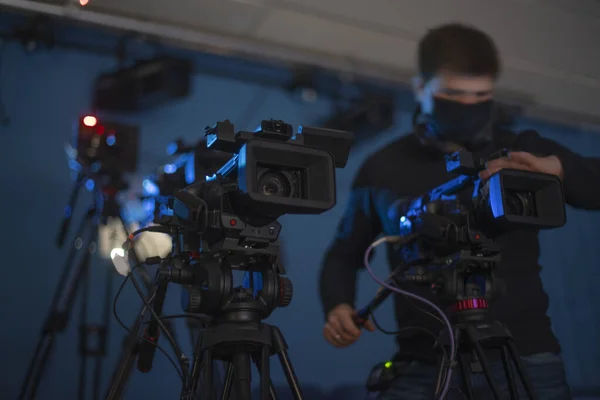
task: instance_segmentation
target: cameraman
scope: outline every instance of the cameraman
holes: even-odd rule
[[[557,175],[562,179],[566,201],[573,206],[585,209],[600,209],[600,159],[583,157],[532,131],[517,134],[493,128],[495,111],[493,100],[495,84],[500,72],[499,54],[491,38],[479,30],[458,24],[450,24],[434,28],[421,39],[418,50],[418,77],[415,82],[415,94],[418,105],[412,134],[401,138],[381,149],[365,161],[355,178],[349,202],[335,238],[324,259],[320,284],[320,292],[326,317],[324,336],[329,343],[338,348],[347,347],[359,339],[361,332],[353,322],[357,271],[362,268],[364,252],[377,236],[399,234],[397,224],[385,218],[389,208],[396,199],[416,197],[454,177],[446,172],[444,155],[462,148],[472,151],[507,148],[511,150],[510,157],[491,161],[481,175],[483,180],[503,168],[520,169]],[[499,297],[490,310],[490,317],[503,323],[513,335],[538,398],[546,400],[571,400],[558,340],[552,332],[550,319],[547,315],[548,297],[543,289],[538,262],[540,250],[537,232],[514,231],[506,235],[501,264],[497,269],[497,276],[505,282],[508,293]],[[380,395],[379,399],[430,399],[436,382],[437,356],[434,346],[435,338],[443,327],[438,320],[416,308],[412,301],[402,296],[394,296],[396,317],[402,331],[397,336],[399,351],[396,358],[405,366],[390,388]],[[482,374],[471,374],[475,398],[492,398],[491,393]],[[505,398],[510,396],[500,360],[491,359],[493,372]],[[429,289],[411,285],[403,288],[434,301]],[[388,246],[388,260],[391,266],[399,265],[400,255]],[[455,390],[450,390],[448,398],[465,398]],[[370,320],[365,327],[369,332],[375,330]]]

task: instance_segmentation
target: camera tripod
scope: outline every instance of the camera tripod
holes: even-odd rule
[[[487,321],[489,299],[496,296],[495,278],[491,272],[493,265],[499,261],[499,257],[469,257],[467,252],[461,252],[461,262],[466,265],[451,265],[447,268],[432,273],[423,267],[417,267],[415,271],[407,271],[397,268],[387,280],[388,284],[397,285],[401,282],[411,281],[416,283],[430,285],[433,293],[450,306],[450,320],[452,324],[456,359],[451,362],[451,346],[448,328],[444,328],[438,337],[437,346],[442,350],[435,389],[434,399],[440,400],[449,371],[457,365],[460,373],[463,393],[468,400],[474,400],[470,376],[471,372],[484,374],[495,400],[502,400],[500,389],[492,374],[491,365],[485,351],[494,350],[499,351],[508,385],[511,400],[518,400],[517,382],[513,373],[513,367],[521,382],[529,400],[537,400],[533,387],[530,382],[511,335],[507,328],[497,321]],[[362,309],[357,312],[355,323],[361,327],[373,312],[393,291],[386,288],[379,291],[375,297]]]
[[[241,291],[233,294],[226,308],[201,335],[196,345],[192,369],[192,376],[188,387],[183,390],[181,400],[191,399],[190,395],[196,392],[201,376],[203,382],[213,382],[213,360],[220,360],[228,363],[222,390],[221,399],[251,400],[251,363],[255,363],[260,375],[260,400],[276,400],[276,394],[270,378],[270,356],[277,354],[295,400],[302,400],[302,393],[290,359],[287,352],[288,346],[279,328],[262,322],[262,305],[247,292]],[[216,399],[214,387],[205,383],[201,389],[201,399],[206,400]],[[230,397],[233,390],[235,397]]]
[[[485,276],[487,288],[481,289],[481,285],[472,280],[470,281],[471,276],[455,271],[445,275],[454,275],[445,281],[464,282],[457,285],[450,283],[447,287],[459,287],[460,292],[457,300],[450,308],[450,316],[453,326],[457,363],[460,374],[463,392],[466,398],[470,400],[474,399],[473,391],[470,379],[471,373],[483,373],[495,400],[502,400],[500,389],[493,376],[490,362],[486,352],[492,350],[498,351],[500,356],[509,390],[511,400],[519,399],[514,372],[518,375],[529,400],[537,400],[533,387],[528,379],[524,365],[519,355],[512,336],[506,327],[498,321],[487,321],[488,301],[484,296],[486,291],[492,291],[493,283],[493,275]],[[437,344],[444,348],[440,361],[436,389],[436,400],[441,393],[442,387],[450,368],[455,368],[450,363],[449,355],[450,347],[448,331],[446,327],[440,334]],[[437,281],[438,288],[444,283]],[[436,290],[436,282],[432,288]]]
[[[216,400],[219,392],[214,385],[214,361],[221,361],[227,364],[226,372],[221,393],[221,400],[251,400],[251,366],[253,361],[259,371],[261,400],[276,400],[276,394],[270,378],[270,357],[277,353],[295,400],[303,400],[302,393],[287,351],[288,346],[278,327],[262,322],[275,308],[287,306],[291,301],[293,289],[290,280],[279,275],[278,268],[282,268],[277,263],[257,262],[251,272],[246,273],[247,281],[240,287],[233,287],[233,272],[228,260],[213,253],[201,253],[194,257],[197,264],[174,269],[167,267],[159,268],[156,281],[159,288],[169,282],[186,286],[183,308],[188,313],[208,315],[212,318],[200,335],[195,345],[190,375],[185,377],[180,399],[185,400],[194,399],[200,389],[200,399],[205,400]],[[160,308],[155,305],[156,314],[160,315]]]
[[[78,350],[80,355],[80,364],[78,380],[78,399],[82,400],[86,398],[87,363],[88,358],[94,359],[93,384],[93,398],[99,400],[103,357],[106,353],[106,346],[112,302],[112,287],[115,271],[113,265],[105,265],[104,294],[101,324],[89,324],[88,319],[88,303],[90,283],[90,267],[93,255],[97,250],[97,236],[99,226],[106,223],[109,218],[121,218],[121,211],[115,197],[118,191],[125,187],[123,180],[115,179],[94,191],[95,202],[86,213],[79,226],[74,243],[70,250],[52,300],[50,309],[42,327],[42,331],[20,390],[18,400],[35,399],[55,345],[57,336],[66,329],[70,321],[76,299],[80,294],[81,300]],[[72,215],[80,189],[85,178],[81,176],[76,182],[71,195],[57,240],[58,247],[62,246],[68,232]],[[76,259],[81,249],[86,250],[77,264]],[[126,232],[125,223],[120,219]]]

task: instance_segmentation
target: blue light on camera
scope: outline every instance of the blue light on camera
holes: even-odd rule
[[[160,192],[158,186],[153,182],[151,180],[145,179],[142,184],[144,190],[147,195],[152,196],[157,196]]]
[[[166,164],[164,167],[164,172],[167,174],[171,174],[176,172],[177,170],[177,166],[174,164]]]

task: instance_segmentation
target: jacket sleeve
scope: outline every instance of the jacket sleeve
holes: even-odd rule
[[[338,226],[335,238],[326,253],[322,263],[320,279],[320,295],[325,315],[338,304],[347,303],[353,306],[355,301],[357,272],[363,265],[364,254],[367,248],[381,232],[381,225],[374,206],[372,189],[368,186],[370,182],[368,169],[364,166],[354,180],[344,214]]]
[[[596,157],[585,157],[570,150],[554,141],[541,137],[536,131],[525,131],[518,136],[514,146],[516,150],[524,151],[544,156],[550,155],[554,155],[560,159],[563,169],[564,174],[563,181],[563,186],[566,202],[570,205],[577,208],[592,210],[600,210],[600,158]]]

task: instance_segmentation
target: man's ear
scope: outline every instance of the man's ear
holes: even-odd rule
[[[424,81],[421,76],[416,76],[411,79],[411,80],[413,92],[416,100],[418,103],[423,98],[424,86]]]

